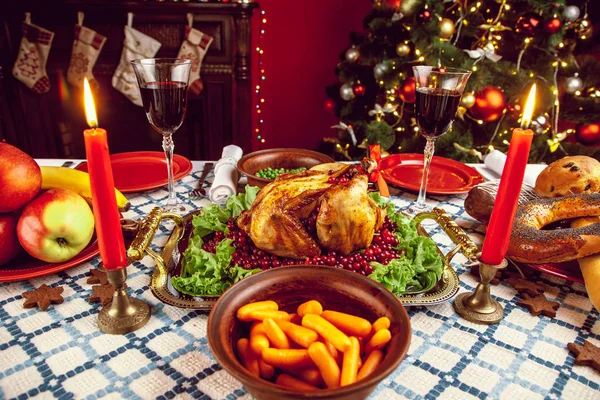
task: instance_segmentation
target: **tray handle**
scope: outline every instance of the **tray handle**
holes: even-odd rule
[[[434,208],[430,211],[421,213],[415,216],[414,219],[418,229],[425,231],[421,224],[425,219],[433,219],[456,245],[457,246],[445,255],[446,259],[449,265],[453,258],[459,251],[469,260],[475,260],[479,249],[461,227],[457,225],[447,213],[442,209],[438,208]]]
[[[161,257],[149,248],[148,247],[152,241],[159,226],[162,220],[167,219],[173,220],[179,227],[183,226],[183,218],[178,214],[170,212],[164,212],[162,208],[156,206],[141,223],[141,224],[136,236],[127,251],[127,257],[133,261],[138,261],[142,259],[147,252],[151,256],[157,261],[163,262]],[[158,256],[161,260],[156,260]]]

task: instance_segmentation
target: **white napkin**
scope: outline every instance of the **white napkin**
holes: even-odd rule
[[[497,150],[494,150],[484,157],[484,164],[487,169],[491,171],[500,179],[506,160],[507,156],[503,153]],[[524,183],[528,184],[534,187],[537,177],[540,173],[546,166],[542,165],[533,164],[526,167],[524,178]]]
[[[212,202],[220,204],[225,203],[230,196],[236,194],[237,190],[237,183],[239,179],[239,173],[237,169],[237,161],[243,156],[243,150],[239,147],[235,145],[228,145],[223,148],[222,156],[215,166],[215,177],[209,192],[209,197]]]

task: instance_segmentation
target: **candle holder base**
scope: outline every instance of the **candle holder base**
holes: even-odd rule
[[[115,287],[112,302],[102,308],[98,316],[98,325],[100,330],[109,334],[126,334],[137,330],[143,327],[149,320],[151,314],[150,305],[141,300],[128,297],[125,283],[127,276],[126,268],[122,268],[117,270],[107,270],[107,280]]]
[[[469,321],[474,323],[491,325],[499,323],[504,318],[504,310],[501,304],[492,298],[490,292],[490,281],[495,277],[497,270],[506,268],[508,264],[506,259],[502,260],[501,264],[497,265],[492,265],[481,262],[480,257],[478,253],[479,268],[481,280],[474,292],[463,293],[456,297],[454,303],[455,310],[460,316]]]

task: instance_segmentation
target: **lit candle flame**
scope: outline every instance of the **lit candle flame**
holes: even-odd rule
[[[521,128],[526,129],[529,127],[532,117],[534,107],[535,103],[536,88],[536,84],[533,84],[530,90],[524,110],[523,116],[521,122]]]
[[[95,108],[94,101],[89,83],[87,79],[88,78],[84,78],[84,100],[85,112],[88,125],[93,129],[98,127],[98,122]]]

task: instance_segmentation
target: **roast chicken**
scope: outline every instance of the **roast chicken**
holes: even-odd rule
[[[346,255],[354,251],[368,247],[372,241],[374,233],[382,226],[384,213],[367,194],[368,182],[366,175],[356,173],[350,178],[335,181],[337,177],[347,174],[351,166],[340,164],[327,164],[310,170],[292,174],[280,174],[275,181],[265,186],[258,194],[251,208],[243,213],[238,219],[238,226],[247,233],[257,247],[262,250],[283,257],[304,259],[320,255],[323,249]],[[309,231],[303,221],[316,212],[316,229]]]

